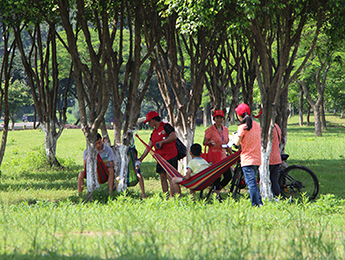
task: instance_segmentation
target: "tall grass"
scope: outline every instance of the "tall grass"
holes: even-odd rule
[[[344,147],[344,122],[336,118],[328,117],[333,126],[323,133],[322,137],[316,138],[312,126],[299,127],[292,119],[288,129],[288,143],[285,151],[290,154],[289,162],[304,165],[312,169],[318,176],[320,183],[320,195],[316,201],[312,202],[305,201],[291,204],[287,201],[267,202],[260,208],[250,207],[250,201],[243,197],[237,202],[228,197],[228,188],[222,193],[225,202],[220,203],[215,199],[212,204],[201,200],[192,200],[183,188],[183,198],[167,200],[161,192],[160,183],[156,174],[154,161],[149,155],[142,165],[148,199],[140,200],[140,187],[132,187],[122,194],[107,195],[105,184],[100,191],[95,193],[93,202],[83,203],[77,192],[77,174],[82,168],[82,152],[85,146],[85,140],[80,130],[65,130],[58,144],[57,156],[65,169],[49,168],[44,155],[43,132],[39,130],[18,131],[10,132],[4,161],[1,169],[0,188],[0,259],[257,259],[345,259],[344,217],[345,209],[345,192],[343,187]],[[202,142],[205,128],[198,127],[195,136],[195,142]],[[144,140],[148,140],[151,130],[143,130],[138,133]],[[138,151],[143,153],[144,147],[136,141]],[[237,126],[231,126],[229,131],[234,131]]]
[[[344,243],[344,201],[339,201],[330,195],[314,203],[290,204],[286,200],[278,203],[268,202],[261,208],[251,207],[247,200],[234,201],[230,199],[221,204],[216,201],[212,204],[206,204],[201,201],[193,201],[189,198],[164,200],[157,194],[148,199],[141,201],[122,195],[104,205],[98,203],[78,204],[69,202],[51,203],[40,202],[35,205],[20,204],[16,205],[2,204],[0,216],[0,257],[6,258],[23,259],[29,256],[39,259],[87,259],[231,259],[341,259],[345,258]]]

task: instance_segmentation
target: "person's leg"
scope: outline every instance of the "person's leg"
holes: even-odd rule
[[[271,186],[272,192],[274,197],[278,197],[280,194],[280,187],[278,181],[279,176],[279,172],[280,164],[276,165],[269,165],[270,174]]]
[[[165,172],[163,173],[159,173],[161,182],[161,185],[163,193],[169,192],[168,191],[168,189],[167,176]]]
[[[259,190],[257,186],[256,178],[257,168],[259,167],[255,166],[244,166],[242,168],[245,178],[246,185],[247,185],[249,189],[249,193],[251,198],[252,206],[256,206],[261,205],[263,204],[261,198],[261,196]]]
[[[181,191],[180,186],[179,184],[173,182],[172,179],[169,174],[166,174],[168,180],[170,185],[170,197],[174,197],[175,193],[179,193],[177,194],[181,195]]]
[[[181,197],[181,190],[180,185],[177,184],[172,182],[172,180],[171,176],[167,173],[166,175],[170,185],[170,197],[174,197],[175,193],[178,193]],[[176,157],[175,158],[169,159],[168,161],[176,170],[178,167],[178,161]]]
[[[167,177],[166,174],[164,170],[160,165],[160,164],[157,163],[156,168],[156,174],[157,172],[160,176],[161,185],[163,193],[169,192],[168,191]]]
[[[220,183],[220,189],[224,188],[230,181],[232,178],[232,173],[230,169],[230,168],[226,170],[223,174],[223,178],[221,182]]]
[[[108,174],[108,181],[109,189],[109,193],[110,195],[113,191],[114,187],[114,169],[112,168],[108,168],[109,173]]]
[[[195,197],[195,190],[190,189],[190,194],[192,195],[193,201]]]
[[[142,198],[146,198],[146,196],[145,191],[143,178],[141,174],[137,173],[137,176],[139,180],[139,184],[141,189],[142,194]]]
[[[85,171],[81,171],[80,173],[79,171],[78,178],[78,192],[81,193],[83,192],[84,183],[84,179],[86,175],[85,176]]]
[[[221,184],[220,186],[221,180],[220,182],[221,178],[217,178],[219,179],[216,179],[212,185],[212,187],[210,188],[215,189],[214,192],[218,195],[220,194],[221,186],[220,188]]]
[[[172,182],[175,184],[177,184],[183,181],[183,178],[179,177],[174,177],[173,179],[172,177]]]

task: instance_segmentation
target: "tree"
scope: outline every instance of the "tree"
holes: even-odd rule
[[[24,106],[30,106],[32,103],[32,99],[30,98],[30,94],[27,87],[25,83],[18,80],[16,80],[11,84],[10,85],[8,91],[8,98],[10,113],[10,117],[12,121],[12,128],[14,127],[15,119],[16,116],[18,111]]]
[[[58,138],[60,137],[66,122],[66,114],[67,104],[65,104],[65,108],[63,112],[63,120],[60,124],[56,115],[57,107],[57,98],[59,87],[59,82],[56,41],[55,27],[55,23],[51,22],[46,26],[42,26],[42,21],[34,20],[37,18],[31,18],[32,23],[26,23],[24,26],[26,32],[30,35],[31,41],[30,51],[26,52],[22,39],[21,20],[21,11],[16,14],[19,20],[13,27],[15,34],[16,41],[21,57],[22,63],[28,78],[28,84],[31,88],[31,92],[35,107],[41,127],[45,134],[45,148],[47,157],[50,165],[60,165],[56,157],[56,147]],[[27,10],[28,6],[24,6],[22,11]],[[38,7],[35,14],[39,13]]]
[[[157,9],[150,17],[151,19],[150,23],[155,25],[153,33],[152,42],[157,41],[156,49],[154,53],[156,61],[155,65],[155,69],[161,94],[165,102],[170,120],[180,138],[186,145],[188,150],[193,142],[195,126],[196,115],[201,103],[201,98],[203,90],[205,73],[207,66],[207,59],[213,49],[217,49],[220,41],[218,41],[223,28],[215,26],[213,27],[200,26],[196,25],[197,30],[194,31],[194,22],[188,19],[193,18],[195,13],[204,8],[204,6],[194,5],[190,5],[186,8],[187,3],[183,1],[171,1],[165,5],[160,2]],[[172,88],[174,95],[169,95],[169,88]],[[175,103],[176,107],[171,104]],[[186,14],[186,18],[182,18]],[[188,155],[186,160],[189,160]],[[186,19],[191,23],[185,21]]]
[[[296,80],[301,86],[309,104],[313,108],[315,123],[315,136],[322,136],[322,129],[326,129],[326,125],[324,111],[324,95],[327,84],[327,77],[332,65],[336,61],[335,56],[335,50],[339,48],[339,46],[331,44],[330,39],[327,35],[321,35],[315,49],[312,57],[305,67],[302,72]],[[316,91],[312,91],[313,88]]]
[[[257,56],[253,59],[256,63],[256,75],[260,90],[263,112],[261,123],[262,131],[262,164],[260,170],[260,188],[263,198],[272,198],[271,188],[270,187],[268,166],[272,143],[272,137],[277,108],[282,94],[290,83],[298,74],[302,69],[312,53],[321,28],[326,21],[330,18],[329,11],[331,7],[328,3],[321,1],[287,1],[283,0],[278,2],[262,1],[249,1],[244,4],[238,4],[233,14],[242,19],[243,23],[243,29],[251,45],[252,52]],[[309,21],[315,21],[312,40],[304,60],[299,67],[292,72],[302,33],[306,25],[310,25]]]
[[[58,9],[66,35],[67,41],[64,45],[71,55],[73,66],[73,76],[77,91],[81,126],[87,141],[87,180],[88,192],[92,192],[98,185],[96,178],[96,150],[94,146],[97,130],[101,127],[103,136],[107,137],[104,119],[111,95],[113,99],[114,113],[115,142],[119,143],[121,139],[121,130],[123,125],[123,132],[122,145],[119,149],[121,158],[115,156],[118,160],[118,168],[120,168],[120,184],[117,189],[120,191],[126,188],[125,178],[128,161],[127,150],[132,138],[130,129],[134,127],[140,114],[140,105],[148,87],[153,68],[153,63],[150,59],[151,46],[142,47],[141,29],[145,26],[146,17],[145,10],[151,8],[149,1],[95,1],[91,4],[82,0],[71,1],[65,0],[58,0]],[[84,60],[77,43],[81,40],[85,41],[88,59]],[[147,65],[147,72],[143,81],[140,77],[140,69]],[[126,102],[126,113],[122,114],[121,109],[123,102]],[[96,32],[96,38],[92,38],[92,31]],[[86,106],[90,111],[86,114]],[[77,28],[73,27],[76,21]],[[61,36],[60,41],[64,42]],[[109,137],[106,141],[109,143]]]
[[[1,16],[1,31],[3,36],[2,38],[3,44],[3,48],[1,51],[3,54],[1,65],[0,78],[0,109],[4,108],[4,122],[2,138],[0,150],[0,166],[1,166],[5,151],[7,141],[8,129],[10,114],[9,102],[8,98],[9,94],[10,76],[12,68],[13,60],[15,56],[15,52],[16,46],[15,41],[8,25],[11,19],[7,20],[5,19],[11,17],[4,11],[9,11],[5,7],[0,4],[0,8],[3,12]]]

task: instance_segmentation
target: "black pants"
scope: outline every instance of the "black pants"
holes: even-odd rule
[[[278,165],[269,165],[270,175],[271,186],[272,192],[274,197],[278,197],[280,194],[280,187],[278,182],[279,174],[280,164],[276,164]]]
[[[223,178],[221,181],[221,177],[215,180],[216,181],[212,184],[216,186],[216,190],[219,190],[224,187],[229,183],[232,178],[232,173],[230,169],[230,167],[222,174]]]
[[[172,158],[166,161],[169,162],[176,170],[178,167],[178,162],[177,157],[173,157],[175,158]],[[156,168],[156,173],[164,173],[166,172],[161,166],[159,163],[157,163]]]

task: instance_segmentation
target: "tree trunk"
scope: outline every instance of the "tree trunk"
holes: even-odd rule
[[[129,147],[123,144],[118,148],[120,159],[121,157],[121,163],[118,177],[119,179],[117,190],[119,192],[126,190],[127,186],[127,176],[128,172],[129,156],[127,155],[128,149]]]
[[[299,126],[303,126],[303,90],[301,86],[300,85],[299,101]]]
[[[14,131],[15,125],[15,120],[13,116],[10,116],[12,122],[11,129],[13,131]]]
[[[33,125],[33,129],[36,129],[36,118],[37,116],[36,107],[37,106],[33,105],[34,111]]]
[[[88,193],[92,193],[94,190],[99,188],[100,186],[97,179],[97,156],[98,152],[93,143],[87,141],[87,148],[86,155],[87,156],[86,165],[87,186]]]
[[[55,131],[56,130],[51,128],[50,123],[45,122],[41,122],[41,127],[45,134],[45,145],[46,155],[49,162],[51,166],[57,165],[55,166],[61,166],[56,157],[56,149],[57,141],[60,136],[60,134],[54,134]]]
[[[320,110],[321,114],[322,130],[327,130],[327,125],[325,113],[324,98],[323,94],[321,100],[321,112]]]
[[[207,103],[203,110],[203,123],[204,127],[207,127],[212,124],[211,119],[210,104],[211,103]]]
[[[313,108],[314,113],[315,127],[315,135],[318,136],[322,136],[322,131],[321,118],[320,107],[319,105],[315,105]]]
[[[103,139],[104,140],[102,140],[105,145],[109,147],[113,146],[111,144],[111,143],[108,133],[106,126],[106,125],[105,121],[103,121],[100,126],[101,131]]]
[[[311,111],[310,113],[311,108],[309,107],[308,106],[307,112],[307,116],[306,121],[307,119],[307,124],[309,127],[310,123],[310,117]]]
[[[281,130],[281,138],[280,149],[281,153],[284,153],[286,144],[287,144],[287,139],[288,135],[287,130],[288,120],[290,112],[288,108],[288,97],[289,87],[285,87],[287,88],[282,92],[280,99],[280,102],[279,109],[277,112],[277,116],[276,121],[279,126]]]
[[[2,137],[0,151],[0,165],[1,167],[4,156],[7,142],[8,131],[8,127],[10,118],[10,111],[8,99],[8,91],[11,78],[11,73],[13,61],[15,54],[15,39],[9,47],[10,32],[6,29],[8,29],[4,23],[2,23],[2,33],[3,31],[2,37],[3,51],[2,64],[0,74],[0,91],[1,95],[0,106],[0,113],[2,108],[4,108],[4,120]],[[4,82],[4,88],[1,87]],[[13,56],[10,58],[10,54]],[[1,174],[1,169],[0,172]]]
[[[262,158],[259,173],[260,171],[260,193],[262,197],[271,201],[273,198],[273,194],[272,194],[270,177],[269,164],[269,160],[272,148],[272,138],[270,136],[270,138],[267,145],[267,149],[261,148],[261,158]],[[272,127],[271,125],[271,129],[273,130]]]
[[[340,118],[343,119],[344,117],[344,109],[341,109],[341,113]]]

